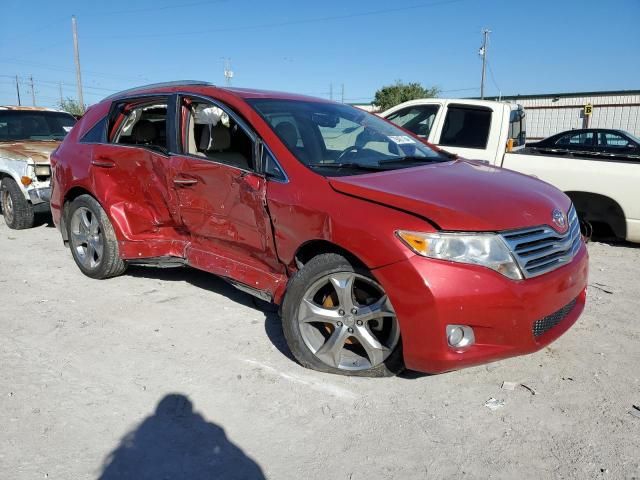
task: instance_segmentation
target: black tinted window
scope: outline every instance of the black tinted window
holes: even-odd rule
[[[106,123],[106,117],[99,121],[82,137],[81,142],[84,143],[100,143],[104,141],[104,135]]]
[[[556,145],[567,148],[568,147],[585,147],[592,146],[593,142],[593,132],[579,132],[577,133],[570,133],[562,136],[556,141]]]
[[[441,137],[439,144],[445,146],[453,146],[467,148],[485,148],[487,144],[490,129],[491,119],[491,109],[456,106],[450,106],[447,112]]]
[[[622,149],[629,146],[629,140],[618,134],[610,132],[600,132],[598,135],[598,142],[599,146],[603,147],[618,148]]]

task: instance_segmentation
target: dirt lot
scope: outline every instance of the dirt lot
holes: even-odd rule
[[[108,281],[89,280],[79,272],[55,229],[44,225],[28,231],[10,231],[0,219],[0,479],[173,478],[374,479],[397,478],[640,478],[640,418],[628,413],[640,399],[640,248],[591,244],[591,285],[587,309],[575,327],[549,348],[529,356],[437,376],[406,375],[389,379],[357,379],[317,374],[299,367],[288,355],[276,313],[212,276],[189,269],[131,269],[126,276]],[[524,383],[536,393],[519,386],[512,390],[501,388],[503,380]],[[491,411],[484,403],[491,398],[504,401],[504,407]]]

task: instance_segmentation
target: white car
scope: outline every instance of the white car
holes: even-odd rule
[[[0,108],[0,202],[7,227],[14,229],[25,229],[33,226],[35,212],[49,211],[51,169],[49,159],[51,152],[56,149],[64,137],[76,123],[76,119],[69,113],[38,107],[5,106]]]
[[[587,234],[594,229],[600,233],[640,243],[640,162],[630,159],[589,156],[547,154],[525,147],[526,138],[525,111],[520,105],[503,102],[475,100],[430,98],[405,102],[384,112],[380,115],[433,144],[447,151],[468,159],[474,159],[535,176],[563,190],[572,200]]]

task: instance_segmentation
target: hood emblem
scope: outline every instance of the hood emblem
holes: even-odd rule
[[[556,208],[552,212],[552,219],[554,224],[560,228],[564,230],[567,226],[567,220],[565,215],[561,210]]]

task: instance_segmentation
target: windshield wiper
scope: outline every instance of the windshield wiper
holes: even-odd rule
[[[443,159],[427,157],[407,156],[401,157],[388,159],[384,159],[379,161],[379,165],[395,164],[406,163],[427,163],[443,161],[441,160]]]
[[[342,168],[349,169],[353,169],[371,171],[376,171],[385,170],[378,165],[361,164],[353,162],[348,162],[346,163],[316,163],[306,164],[311,168],[329,168],[338,169]]]

